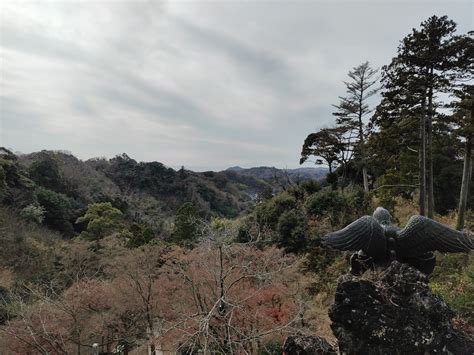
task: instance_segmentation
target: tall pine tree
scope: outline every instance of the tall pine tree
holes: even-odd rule
[[[366,145],[367,129],[365,119],[372,111],[367,101],[371,97],[379,90],[375,85],[378,81],[376,77],[377,71],[371,68],[369,62],[365,62],[349,71],[348,75],[351,80],[345,83],[347,96],[339,97],[340,101],[338,105],[333,106],[338,110],[332,114],[337,117],[336,123],[349,135],[354,137],[353,145],[362,170],[364,190],[367,192],[369,188],[366,158]]]
[[[458,209],[457,229],[462,230],[464,227],[466,209],[472,177],[472,168],[473,162],[472,151],[474,143],[474,86],[472,82],[474,75],[474,31],[466,35],[458,36],[453,43],[452,50],[456,56],[454,62],[455,66],[453,78],[456,85],[453,90],[453,94],[457,99],[452,102],[450,106],[454,108],[452,119],[455,128],[455,132],[464,144],[464,155],[462,181],[461,186]]]
[[[420,29],[415,29],[402,40],[396,56],[388,66],[383,67],[383,100],[373,121],[377,125],[382,125],[380,121],[388,118],[400,126],[410,126],[413,131],[415,121],[418,121],[418,166],[418,181],[420,193],[420,214],[433,217],[434,209],[433,146],[433,123],[442,117],[437,110],[442,104],[437,100],[437,95],[442,92],[449,92],[451,85],[451,76],[454,66],[453,42],[455,37],[456,24],[445,16],[441,17],[433,16],[421,23]]]

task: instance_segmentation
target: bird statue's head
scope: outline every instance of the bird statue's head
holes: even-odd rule
[[[385,208],[381,207],[377,207],[373,214],[373,217],[382,225],[390,225],[392,222],[392,217],[389,212]]]

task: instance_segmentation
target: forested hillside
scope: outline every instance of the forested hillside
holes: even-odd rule
[[[41,214],[44,224],[70,237],[81,232],[81,227],[74,223],[85,211],[89,204],[108,202],[123,212],[128,220],[152,225],[157,232],[173,217],[180,206],[187,202],[191,202],[200,218],[209,218],[213,216],[235,217],[249,209],[264,191],[273,188],[267,183],[258,179],[229,172],[211,172],[197,173],[183,169],[176,171],[158,162],[139,163],[123,154],[111,159],[93,159],[83,162],[69,153],[46,151],[18,156],[3,148],[0,162],[4,178],[1,194],[2,202],[24,211],[37,212]]]
[[[320,238],[383,206],[392,213],[396,225],[403,226],[412,215],[422,214],[470,234],[474,229],[472,176],[473,98],[473,36],[456,33],[456,24],[446,17],[432,16],[402,39],[392,61],[378,71],[365,62],[352,69],[334,111],[334,126],[307,133],[298,162],[316,161],[318,175],[308,179],[307,170],[287,172],[272,168],[232,169],[216,172],[175,171],[158,162],[138,162],[125,154],[83,161],[66,152],[46,150],[24,155],[0,148],[0,354],[90,354],[94,343],[102,354],[143,354],[157,349],[182,354],[281,354],[282,343],[291,334],[320,335],[334,341],[328,317],[338,277],[348,270],[349,253],[323,248]],[[437,254],[437,265],[430,279],[430,287],[457,312],[453,324],[472,333],[474,329],[474,254]]]

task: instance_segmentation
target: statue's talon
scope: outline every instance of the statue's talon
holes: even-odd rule
[[[389,256],[390,260],[390,261],[394,261],[398,259],[397,258],[395,250],[390,250]]]
[[[373,258],[365,255],[362,255],[358,253],[354,253],[351,257],[350,259],[350,263],[351,267],[350,272],[355,276],[360,276],[366,271],[370,269],[373,269],[374,265],[374,263]]]

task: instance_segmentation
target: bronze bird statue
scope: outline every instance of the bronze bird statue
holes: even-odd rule
[[[390,213],[382,207],[378,207],[371,216],[364,216],[353,222],[341,230],[329,234],[322,238],[322,245],[338,250],[359,251],[350,257],[351,271],[354,275],[360,275],[368,269],[377,266],[384,266],[394,260],[411,265],[427,275],[432,273],[436,261],[434,251],[455,253],[462,252],[468,252],[474,248],[474,239],[468,234],[458,231],[424,216],[416,215],[412,216],[405,227],[401,229],[393,225]]]

